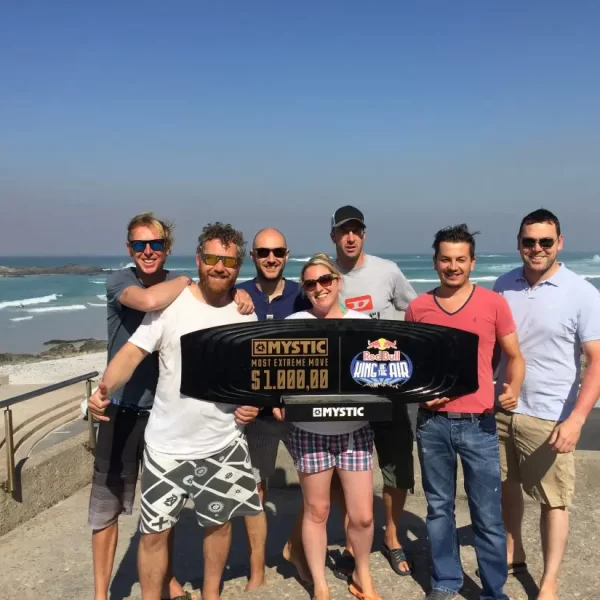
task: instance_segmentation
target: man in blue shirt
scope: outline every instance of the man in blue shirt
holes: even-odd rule
[[[544,565],[538,600],[558,600],[558,574],[568,538],[568,509],[574,493],[575,473],[573,451],[579,439],[582,427],[600,395],[600,294],[591,284],[558,261],[558,253],[564,246],[558,218],[548,210],[539,209],[524,217],[518,235],[518,248],[524,265],[505,274],[497,280],[494,289],[505,297],[512,311],[522,352],[526,362],[526,373],[516,410],[509,412],[498,408],[496,414],[501,453],[503,518],[506,531],[509,574],[527,570],[521,532],[524,507],[521,487],[541,505],[540,525]],[[495,396],[500,394],[506,380],[506,361],[501,357]],[[587,361],[585,377],[580,388],[580,358],[582,349]]]
[[[256,278],[235,286],[250,293],[258,320],[283,319],[293,313],[308,309],[311,305],[297,282],[284,278],[283,274],[289,253],[285,237],[280,231],[272,228],[264,228],[256,234],[250,254],[256,268]],[[288,432],[288,423],[275,421],[271,410],[263,410],[257,419],[245,428],[253,470],[261,502],[264,506],[268,478],[274,474],[279,442],[286,440]],[[265,583],[265,551],[267,532],[266,516],[264,511],[258,515],[244,517],[250,548],[250,560],[251,574],[246,590],[255,589]],[[297,525],[284,551],[284,557],[296,565],[301,577],[306,579],[308,571],[302,549],[301,530]]]

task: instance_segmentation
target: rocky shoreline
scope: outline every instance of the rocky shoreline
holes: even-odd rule
[[[60,358],[67,358],[79,356],[92,353],[105,352],[107,347],[107,341],[91,338],[70,340],[49,340],[43,344],[49,348],[37,354],[15,353],[0,353],[0,365],[25,363],[36,362]]]
[[[72,264],[69,263],[62,266],[46,267],[29,267],[17,268],[2,266],[0,264],[0,277],[23,277],[33,275],[61,275],[65,274],[84,275],[98,275],[103,274],[105,275],[112,270],[100,267]]]

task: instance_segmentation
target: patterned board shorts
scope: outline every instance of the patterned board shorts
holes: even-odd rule
[[[369,425],[348,434],[325,435],[308,432],[292,425],[289,437],[289,450],[292,456],[297,471],[308,474],[321,472],[336,467],[343,470],[354,471],[364,471],[373,469],[373,432]]]
[[[227,448],[208,458],[186,460],[176,459],[156,452],[146,447],[144,453],[144,463],[141,485],[141,508],[140,531],[144,533],[157,533],[173,527],[177,522],[188,499],[192,497],[198,523],[202,527],[220,526],[235,517],[260,514],[262,509],[251,467],[246,438],[242,435],[232,442]]]

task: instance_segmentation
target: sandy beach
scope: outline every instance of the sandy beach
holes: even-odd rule
[[[12,363],[0,366],[0,376],[9,375],[11,384],[45,384],[54,383],[79,376],[97,370],[101,375],[106,367],[107,352],[95,352],[97,353],[82,354],[77,356],[32,362],[18,363]]]

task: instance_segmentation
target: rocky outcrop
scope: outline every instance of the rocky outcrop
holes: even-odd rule
[[[29,267],[17,268],[0,266],[0,277],[21,277],[31,275],[56,275],[65,274],[88,275],[94,275],[105,274],[109,271],[101,267],[90,266],[86,265],[66,264],[62,266],[46,267]]]
[[[71,357],[84,354],[107,351],[107,342],[104,340],[91,339],[65,340],[50,340],[43,345],[50,347],[46,350],[38,354],[4,353],[0,353],[0,364],[35,362],[42,360]]]

